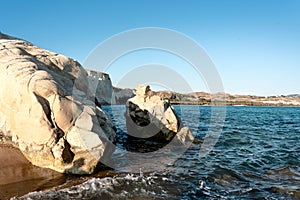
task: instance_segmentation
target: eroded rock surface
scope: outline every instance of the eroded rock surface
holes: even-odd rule
[[[65,56],[47,51],[33,45],[29,42],[8,36],[0,33],[0,78],[1,82],[0,89],[0,130],[1,140],[5,142],[10,143],[19,148],[28,160],[33,164],[37,166],[50,168],[60,172],[79,174],[88,174],[93,173],[100,160],[110,156],[113,150],[112,142],[115,140],[115,132],[111,121],[106,113],[94,104],[95,97],[89,97],[89,91],[87,73],[78,62]]]
[[[152,92],[149,85],[138,85],[136,92],[136,96],[128,100],[126,106],[126,122],[128,133],[131,136],[138,138],[143,138],[152,140],[157,141],[170,141],[176,136],[177,139],[183,143],[195,140],[190,130],[186,127],[184,127],[181,121],[177,116],[170,103],[168,99],[163,99],[153,91]]]
[[[89,89],[91,93],[90,95],[96,97],[96,101],[101,105],[108,105],[112,104],[112,99],[113,89],[111,80],[108,74],[105,73],[92,70],[86,70],[88,74],[88,77]]]

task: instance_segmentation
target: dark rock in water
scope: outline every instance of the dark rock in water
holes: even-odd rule
[[[148,85],[138,85],[136,92],[136,96],[128,100],[126,106],[126,111],[125,115],[129,141],[134,141],[135,145],[139,145],[143,146],[151,141],[159,142],[160,144],[164,144],[169,142],[174,139],[174,137],[183,143],[189,142],[195,140],[191,132],[188,128],[184,127],[181,121],[177,116],[171,105],[168,100],[164,100],[153,92]]]
[[[59,172],[78,174],[89,174],[94,172],[100,160],[109,157],[115,148],[113,144],[116,135],[113,124],[107,114],[98,106],[94,102],[95,97],[91,97],[90,85],[88,81],[88,75],[85,69],[76,61],[65,56],[39,48],[26,41],[0,34],[0,77],[1,81],[0,92],[0,132],[4,138],[11,138],[11,141],[6,141],[19,148],[28,160],[34,165],[53,169]],[[108,89],[112,90],[111,85],[107,84]]]

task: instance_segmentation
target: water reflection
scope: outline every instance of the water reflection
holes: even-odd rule
[[[7,199],[14,196],[20,196],[32,191],[37,191],[52,187],[56,185],[59,185],[65,182],[66,176],[54,171],[49,169],[41,168],[31,165],[22,154],[18,149],[12,147],[6,146],[0,146],[0,199]]]

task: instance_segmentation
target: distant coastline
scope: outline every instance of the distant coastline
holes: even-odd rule
[[[253,107],[257,106],[266,107],[300,107],[300,105],[288,104],[280,104],[282,103],[274,104],[251,104],[251,102],[250,101],[248,106],[247,104],[244,105],[236,104],[224,102],[221,102],[209,104],[200,104],[196,102],[169,102],[173,105],[177,105],[194,106],[226,106],[243,107],[249,107],[253,106]]]
[[[170,91],[159,91],[155,93],[164,99],[169,99],[171,104],[176,105],[190,105],[213,106],[223,105],[226,106],[279,106],[300,107],[300,94],[269,96],[243,95],[234,95],[226,93],[220,93],[212,94],[204,92],[196,92],[184,94],[176,92]],[[126,89],[118,88],[114,88],[114,96],[117,97],[114,104],[126,104],[127,99],[133,97],[136,90],[127,88]]]
[[[213,106],[217,105],[232,106],[294,106],[300,106],[300,95],[291,95],[283,96],[285,95],[275,96],[265,96],[243,95],[220,94],[211,94],[202,92],[198,93],[185,94],[181,96],[181,100],[171,100],[171,104],[190,105],[208,105]]]

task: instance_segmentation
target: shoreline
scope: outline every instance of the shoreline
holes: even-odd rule
[[[84,175],[80,176],[61,173],[55,171],[47,168],[43,168],[32,165],[25,157],[20,150],[12,145],[8,144],[4,144],[0,142],[0,163],[2,163],[0,166],[0,200],[9,199],[15,197],[20,197],[34,191],[40,191],[57,190],[71,187],[82,183],[92,178],[115,177],[118,173],[111,170],[105,169],[101,170],[94,174],[90,175]]]
[[[21,196],[26,194],[31,191],[42,190],[64,183],[66,179],[65,175],[54,171],[49,169],[37,167],[31,164],[25,157],[18,148],[11,145],[4,144],[0,144],[0,163],[1,161],[0,170],[0,199],[7,199],[11,198],[15,196]]]
[[[197,104],[189,103],[191,104],[182,103],[184,104],[178,103],[171,103],[172,106],[199,106],[208,107],[212,107],[216,106],[216,107],[220,106],[229,107],[296,107],[296,108],[300,107],[300,105],[242,105],[238,104],[228,105],[215,105],[203,104],[205,105],[201,104]],[[103,105],[106,106],[126,106],[126,104],[110,104],[108,105]]]

